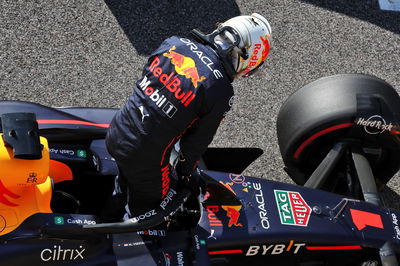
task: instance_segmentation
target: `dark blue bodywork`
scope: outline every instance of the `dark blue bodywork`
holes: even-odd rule
[[[93,180],[110,180],[117,172],[115,163],[106,151],[103,141],[107,123],[112,119],[116,109],[73,108],[50,108],[30,103],[0,102],[0,113],[23,111],[36,113],[41,134],[49,139],[52,159],[58,160],[84,171],[71,186],[73,190],[83,190],[91,204],[78,214],[58,213],[44,214],[38,213],[28,218],[14,231],[0,237],[0,265],[7,265],[171,265],[241,265],[248,263],[259,265],[341,265],[360,265],[365,262],[379,266],[379,248],[388,241],[397,251],[400,246],[399,212],[323,191],[310,189],[299,186],[229,173],[210,171],[204,171],[217,186],[199,197],[196,224],[189,228],[169,230],[164,227],[151,228],[137,232],[114,234],[84,232],[74,229],[86,224],[93,224],[101,222],[91,206],[101,205],[108,191],[95,186]],[[45,233],[48,228],[60,228],[59,233],[50,235]],[[55,150],[69,150],[74,152],[60,154]],[[84,151],[85,156],[77,156],[78,151]],[[234,201],[225,196],[227,191]]]

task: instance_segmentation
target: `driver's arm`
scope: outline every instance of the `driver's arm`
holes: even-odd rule
[[[186,176],[190,175],[196,166],[202,155],[206,150],[208,146],[212,141],[215,134],[221,122],[225,115],[230,109],[230,103],[229,101],[233,95],[228,96],[220,97],[215,101],[211,110],[194,123],[183,135],[180,142],[180,146],[183,159],[179,164],[178,173],[181,175]]]

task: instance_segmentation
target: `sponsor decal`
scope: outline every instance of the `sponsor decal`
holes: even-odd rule
[[[145,110],[143,106],[140,106],[138,109],[140,110],[142,117],[141,122],[143,123],[145,118],[150,116],[149,115],[149,114],[144,112],[146,111]]]
[[[356,121],[356,125],[364,126],[364,130],[369,134],[380,134],[384,132],[385,131],[390,131],[394,128],[392,123],[387,124],[385,120],[382,116],[378,115],[373,115],[367,119],[363,118],[358,118]]]
[[[34,184],[37,183],[37,174],[38,173],[32,172],[28,174],[28,179],[27,177],[26,183],[30,184]]]
[[[154,102],[156,106],[162,110],[169,118],[172,118],[178,109],[169,101],[167,101],[167,98],[163,95],[159,93],[159,90],[155,90],[151,87],[149,85],[151,81],[148,80],[146,76],[144,76],[142,80],[139,84],[140,89]],[[144,118],[142,115],[142,120],[143,122]]]
[[[55,216],[57,217],[54,217],[54,221],[55,225],[64,225],[65,223],[64,217],[59,216]]]
[[[230,180],[235,183],[237,184],[241,184],[245,181],[245,177],[242,175],[241,175],[230,173],[229,176]]]
[[[201,238],[200,240],[198,235],[194,235],[196,249],[199,250],[200,250],[202,244],[204,246],[206,245],[206,241],[202,239]]]
[[[77,152],[77,156],[80,158],[87,158],[87,154],[86,150],[82,150],[78,149]]]
[[[260,183],[253,183],[253,187],[256,192],[255,195],[255,197],[259,211],[259,216],[261,223],[262,228],[267,229],[271,228],[270,227],[270,225],[267,213],[265,206],[265,202],[263,194],[262,187]]]
[[[271,35],[267,34],[264,38],[260,36],[260,40],[261,40],[265,48],[264,49],[262,52],[262,56],[261,60],[264,61],[267,57],[270,50],[270,46],[268,38]]]
[[[244,72],[244,73],[248,73],[249,72],[258,66],[265,60],[268,55],[270,48],[268,37],[270,35],[266,35],[264,39],[261,35],[260,38],[261,43],[256,43],[254,46],[253,56],[252,56],[248,65]],[[263,51],[260,50],[264,47]]]
[[[311,208],[307,204],[302,197],[300,193],[292,191],[274,190],[275,196],[276,201],[279,213],[281,224],[299,226],[307,226],[308,224],[311,212]]]
[[[225,182],[219,181],[219,183],[220,183],[229,190],[235,195],[237,194],[235,192],[232,188],[232,186],[235,184],[232,182]]]
[[[200,245],[199,236],[198,235],[194,235],[195,246],[197,250],[200,250]]]
[[[141,231],[137,231],[137,234],[140,235],[158,236],[166,236],[166,231],[164,230],[145,230]]]
[[[77,224],[92,225],[96,224],[96,221],[92,220],[82,219],[84,220],[80,219],[71,219],[69,218],[66,220],[68,224]]]
[[[207,215],[209,222],[210,227],[221,227],[223,226],[222,221],[217,218],[216,213],[219,212],[219,206],[215,205],[208,205],[210,206],[206,206],[207,214]]]
[[[394,229],[396,235],[396,239],[400,240],[400,227],[399,227],[397,215],[395,213],[391,213],[392,221]]]
[[[243,182],[242,185],[244,188],[243,187],[242,191],[247,192],[249,192],[249,189],[252,189],[252,184],[249,182]]]
[[[127,243],[117,244],[118,247],[131,247],[144,245],[152,243],[151,241],[140,241],[138,242],[131,242]]]
[[[240,211],[242,207],[241,205],[234,206],[230,206],[224,205],[220,207],[226,212],[226,216],[229,218],[228,223],[228,227],[237,226],[235,227],[240,227],[244,226],[242,224],[238,222],[240,215]],[[220,212],[220,208],[219,206],[215,205],[210,205],[205,207],[208,213],[207,215],[209,222],[210,227],[222,227],[223,225],[222,221],[221,220],[217,218],[216,213]]]
[[[155,77],[157,77],[160,82],[165,85],[165,88],[178,100],[186,107],[193,101],[196,96],[192,91],[184,92],[182,88],[180,87],[182,82],[176,74],[175,72],[167,73],[163,73],[163,69],[159,65],[161,61],[156,55],[153,60],[149,67],[149,69]],[[160,105],[164,104],[164,101],[159,93],[159,90],[154,90],[154,88],[150,86],[150,81],[147,81],[146,75],[140,83],[140,86],[143,91],[147,95],[151,97],[150,99],[154,102],[163,101]],[[150,96],[156,94],[159,96]],[[144,79],[146,76],[146,80]]]
[[[180,75],[184,76],[188,79],[190,79],[194,87],[196,88],[198,87],[198,83],[201,82],[207,78],[199,75],[195,62],[192,58],[188,57],[174,51],[176,48],[176,46],[174,46],[170,49],[169,49],[168,53],[165,53],[162,55],[170,59],[171,63],[175,66],[175,71]]]
[[[244,178],[243,176],[235,177],[232,173],[230,178],[235,179],[238,183],[231,182],[227,182],[219,181],[219,183],[226,187],[228,189],[234,194],[236,195],[236,193],[233,188],[235,184],[241,184],[244,188],[241,190],[248,193],[249,191],[249,187],[251,190],[252,186],[251,183],[247,182],[242,182],[243,178]]]
[[[131,218],[130,220],[132,220],[134,222],[141,220],[143,220],[147,218],[151,217],[157,214],[157,212],[155,210],[151,210],[149,211],[144,214],[140,215],[136,217]]]
[[[12,192],[6,188],[0,180],[0,204],[3,204],[10,207],[14,207],[19,206],[19,205],[12,202],[6,198],[6,196],[10,197],[14,199],[18,199],[20,196]]]
[[[75,219],[69,218],[65,219],[64,217],[60,216],[56,216],[55,215],[54,220],[55,225],[64,225],[65,223],[70,224],[88,225],[92,225],[96,224],[96,221],[92,220],[84,219]]]
[[[75,155],[75,151],[74,150],[60,149],[51,148],[49,149],[50,153],[51,153],[63,155],[73,156]]]
[[[84,254],[85,248],[82,247],[84,246],[79,246],[79,248],[71,248],[63,249],[60,245],[56,245],[51,249],[43,249],[40,254],[40,257],[42,261],[60,261],[71,260],[69,261],[83,260],[84,258]]]
[[[177,192],[171,188],[169,192],[168,192],[163,200],[160,204],[160,206],[164,211],[168,203],[172,201],[173,196],[177,194]]]
[[[249,246],[249,247],[246,252],[246,256],[265,255],[278,255],[284,253],[288,253],[297,254],[300,250],[300,249],[306,245],[305,243],[296,243],[292,240],[287,244],[281,244],[259,245],[255,245]]]
[[[354,224],[358,230],[362,230],[363,229],[367,226],[383,229],[385,229],[384,228],[381,216],[378,214],[373,213],[354,209],[350,209],[350,213]]]
[[[363,248],[359,245],[347,246],[306,246],[306,243],[296,243],[292,239],[287,245],[286,243],[280,244],[253,245],[252,245],[247,248],[247,251],[243,251],[242,249],[222,250],[210,251],[208,255],[233,254],[240,254],[245,253],[245,256],[254,256],[259,255],[263,256],[268,255],[278,255],[288,253],[292,254],[296,254],[304,248],[309,251],[316,251],[339,250],[359,250]]]
[[[215,230],[213,229],[212,228],[210,234],[207,239],[211,238],[212,239],[216,240],[217,238],[214,236]]]
[[[166,266],[170,266],[171,264],[171,262],[172,256],[168,253],[163,252],[163,255],[165,263]]]
[[[191,40],[184,38],[180,38],[180,42],[181,41],[185,44],[190,47],[191,52],[193,52],[200,60],[213,74],[216,79],[222,78],[223,76],[221,72],[217,69],[214,68],[214,63],[210,58],[206,56],[204,52],[200,50],[199,49],[196,44],[194,44]]]
[[[183,266],[185,264],[184,261],[184,256],[182,251],[180,251],[176,253],[178,266]]]
[[[228,223],[228,227],[236,226],[240,227],[244,226],[240,223],[238,223],[238,222],[240,215],[240,211],[242,207],[241,205],[236,205],[238,206],[220,206],[228,213],[226,214],[229,219]]]
[[[162,198],[164,198],[168,192],[170,188],[170,167],[169,162],[166,166],[161,169],[162,183]]]

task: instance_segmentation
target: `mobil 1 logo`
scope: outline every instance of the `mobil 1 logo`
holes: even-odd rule
[[[139,85],[139,87],[150,100],[154,102],[156,106],[162,110],[169,118],[172,118],[175,114],[177,112],[177,108],[171,102],[167,100],[166,96],[162,94],[162,93],[159,89],[155,90],[150,86],[149,86],[151,82],[145,75],[142,80],[138,85]]]

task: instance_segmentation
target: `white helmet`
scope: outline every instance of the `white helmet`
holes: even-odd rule
[[[232,78],[242,76],[248,76],[255,72],[263,63],[266,59],[270,49],[271,28],[268,21],[262,16],[254,12],[252,15],[238,16],[230,19],[225,22],[220,24],[216,30],[209,35],[205,35],[196,30],[193,31],[194,35],[213,47],[217,51],[228,74]]]

